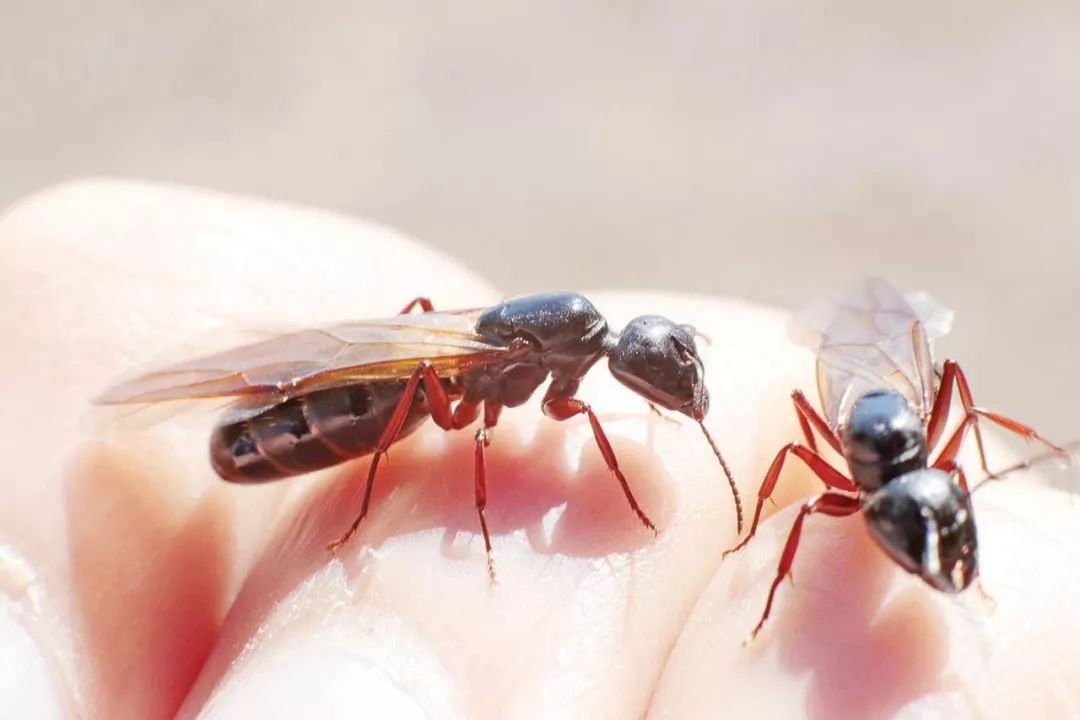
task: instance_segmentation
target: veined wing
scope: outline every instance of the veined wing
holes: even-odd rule
[[[906,296],[884,280],[873,278],[864,281],[833,301],[812,306],[794,317],[792,337],[816,352],[818,389],[825,418],[834,429],[841,425],[852,403],[862,394],[873,389],[888,388],[906,398],[925,421],[933,404],[936,383],[932,352],[932,340],[949,332],[953,314],[923,293]]]
[[[246,397],[256,405],[272,403],[298,393],[364,381],[405,378],[413,372],[420,360],[430,360],[441,376],[452,376],[478,364],[486,363],[508,352],[505,346],[491,344],[475,333],[475,322],[484,309],[426,313],[348,323],[321,329],[301,330],[155,370],[114,386],[95,401],[102,404],[143,403],[196,398]]]

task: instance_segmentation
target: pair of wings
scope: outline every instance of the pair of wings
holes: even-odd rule
[[[421,360],[429,360],[441,376],[450,377],[503,356],[509,348],[488,342],[474,332],[477,319],[484,308],[444,312],[434,312],[355,322],[319,329],[301,330],[151,371],[116,385],[95,400],[100,404],[139,404],[196,399],[235,399],[242,402],[245,414],[264,409],[299,394],[362,382],[409,378]]]
[[[871,277],[832,300],[814,305],[795,315],[791,329],[792,338],[816,352],[818,390],[825,419],[834,430],[841,425],[855,400],[868,390],[888,388],[907,399],[925,421],[933,405],[937,384],[931,342],[949,332],[954,314],[923,293],[905,295],[885,281]]]
[[[130,404],[206,398],[240,398],[249,413],[299,394],[361,382],[407,378],[422,359],[432,362],[440,376],[448,377],[502,357],[509,348],[487,342],[474,331],[483,308],[399,316],[294,332],[149,372],[110,388],[97,401],[104,404]],[[947,333],[953,315],[924,295],[905,296],[884,280],[868,279],[835,301],[813,306],[796,316],[794,335],[817,353],[818,388],[826,420],[836,428],[853,401],[866,390],[886,386],[903,395],[925,417],[933,403],[935,380],[930,341]]]

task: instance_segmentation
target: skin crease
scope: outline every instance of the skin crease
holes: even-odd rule
[[[655,538],[638,524],[602,462],[583,417],[559,424],[541,417],[535,403],[504,413],[487,454],[488,504],[499,584],[489,586],[472,502],[473,430],[445,434],[430,424],[395,447],[378,477],[372,513],[340,557],[330,558],[324,548],[354,517],[365,460],[308,477],[256,487],[233,486],[216,480],[205,458],[209,417],[181,415],[150,426],[88,411],[88,400],[125,373],[192,351],[222,329],[288,327],[391,314],[416,294],[430,295],[442,309],[491,304],[501,293],[444,256],[383,228],[318,212],[208,193],[110,181],[86,181],[43,192],[8,211],[0,225],[0,330],[5,338],[0,503],[0,607],[32,641],[20,647],[71,716],[128,718],[341,716],[460,717],[889,717],[911,715],[1061,717],[1080,712],[1076,573],[1080,510],[1051,489],[1004,482],[976,495],[984,585],[990,596],[943,597],[895,568],[871,542],[859,519],[810,518],[790,583],[781,588],[772,620],[752,646],[741,644],[757,620],[798,500],[820,487],[796,462],[784,474],[776,500],[781,509],[746,550],[721,562],[721,552],[736,542],[731,496],[714,459],[692,422],[660,420],[598,364],[579,394],[596,408],[637,498],[662,531]],[[639,293],[586,293],[615,327],[646,311],[693,324],[713,342],[701,346],[712,403],[707,423],[740,482],[747,513],[774,450],[799,435],[787,394],[796,386],[813,391],[812,358],[786,340],[784,314],[731,300]],[[31,708],[33,683],[18,684]]]

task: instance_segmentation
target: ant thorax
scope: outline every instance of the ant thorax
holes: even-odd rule
[[[862,492],[874,492],[892,480],[914,470],[927,468],[928,450],[925,428],[919,416],[904,397],[889,389],[877,389],[865,393],[854,402],[840,431],[840,440],[852,478]]]

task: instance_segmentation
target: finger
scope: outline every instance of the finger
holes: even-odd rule
[[[55,699],[82,715],[98,717],[168,717],[176,710],[216,637],[217,627],[288,486],[231,487],[215,479],[206,460],[207,425],[177,426],[167,423],[144,434],[101,440],[85,421],[89,400],[120,376],[214,328],[262,327],[267,321],[293,325],[395,313],[407,299],[421,292],[455,305],[489,301],[493,291],[450,260],[388,230],[318,212],[212,194],[130,183],[87,182],[67,185],[26,200],[5,214],[0,230],[0,331],[4,341],[2,437],[4,482],[0,488],[0,578],[11,638],[0,637],[0,647],[18,649],[17,667],[44,669],[1,696],[27,695],[26,703]]]
[[[763,630],[747,647],[742,645],[759,618],[795,513],[791,507],[764,524],[754,542],[725,562],[710,582],[683,631],[660,681],[650,717],[682,717],[716,712],[761,717],[1014,717],[1031,713],[1044,717],[1069,716],[1080,701],[1080,666],[1075,653],[1080,631],[1073,618],[1080,593],[1080,581],[1075,572],[1080,544],[1080,506],[1072,496],[1040,486],[1034,472],[1029,479],[1014,477],[975,493],[981,580],[986,596],[974,588],[954,597],[939,593],[898,568],[869,537],[860,516],[839,519],[817,516],[807,520],[793,569],[793,581],[781,584],[772,615]]]
[[[638,522],[599,454],[585,417],[558,424],[541,416],[534,402],[505,411],[487,453],[488,511],[499,583],[489,584],[473,498],[473,441],[470,433],[444,433],[430,424],[392,448],[390,464],[380,468],[371,514],[339,558],[328,558],[324,545],[346,527],[356,512],[366,461],[340,471],[332,484],[313,486],[289,511],[237,598],[215,649],[182,714],[229,718],[239,712],[285,716],[298,711],[326,717],[350,716],[362,708],[378,717],[412,711],[438,717],[630,717],[643,713],[668,650],[721,553],[736,541],[732,496],[715,457],[692,421],[666,422],[652,415],[644,401],[613,380],[602,361],[587,377],[578,395],[594,407],[639,503],[660,527],[656,538]],[[713,340],[702,349],[712,401],[708,425],[747,494],[770,459],[757,452],[797,430],[787,391],[808,379],[806,358],[788,350],[782,314],[736,302],[659,295],[599,294],[590,297],[616,328],[637,314],[658,313],[693,324]]]

